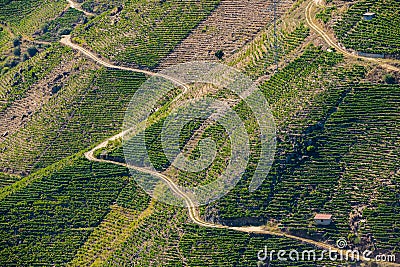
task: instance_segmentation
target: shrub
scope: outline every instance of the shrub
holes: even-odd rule
[[[311,145],[309,147],[308,145],[306,149],[307,151],[308,152],[314,152],[315,150],[315,146]]]
[[[6,67],[10,67],[10,68],[14,67],[19,64],[18,58],[10,58],[10,60],[9,58],[5,64]]]
[[[44,33],[48,32],[49,25],[47,24],[49,23],[45,23],[41,28],[42,33]]]
[[[20,37],[18,37],[14,39],[13,42],[13,46],[16,47],[20,45],[21,44]]]
[[[18,45],[17,48],[16,46],[13,52],[14,55],[18,57],[21,55],[21,49]]]
[[[391,74],[386,74],[383,79],[386,84],[395,84],[396,82],[396,81],[395,77]]]
[[[27,51],[30,57],[32,57],[36,55],[38,51],[36,47],[34,46],[30,47],[27,49]]]
[[[220,60],[223,58],[224,54],[225,53],[221,50],[218,50],[215,54],[216,57]]]
[[[57,85],[53,87],[52,88],[52,93],[53,95],[57,93],[58,91],[62,89],[62,86],[61,85]]]
[[[73,30],[69,28],[63,28],[59,30],[58,33],[60,35],[67,35]]]
[[[29,57],[27,53],[24,53],[22,56],[22,60],[23,62],[29,59]]]

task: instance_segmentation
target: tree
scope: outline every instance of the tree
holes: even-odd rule
[[[48,31],[49,26],[48,23],[44,23],[46,24],[43,24],[41,28],[42,32],[43,33],[47,33]]]
[[[29,59],[29,57],[27,53],[24,53],[22,57],[22,60],[23,62]]]
[[[215,54],[216,57],[220,60],[223,58],[224,54],[225,53],[221,50],[218,50]]]
[[[17,48],[16,46],[13,52],[14,55],[18,57],[21,55],[21,49],[18,45]]]
[[[309,146],[307,146],[306,151],[310,153],[315,151],[315,146],[311,145]]]
[[[395,84],[396,82],[396,81],[395,77],[391,74],[386,74],[384,77],[384,82],[387,84]]]
[[[20,59],[16,58],[10,58],[6,61],[5,66],[8,67],[12,68],[18,65],[19,61],[18,60]]]
[[[72,30],[73,29],[67,28],[62,28],[58,31],[58,35],[68,35]]]
[[[14,39],[13,42],[13,46],[16,47],[20,45],[21,43],[21,39],[22,38],[18,37]]]
[[[30,47],[27,49],[27,51],[30,57],[32,57],[36,55],[38,51],[36,47],[34,46]]]

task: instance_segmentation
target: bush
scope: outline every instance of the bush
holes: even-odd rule
[[[36,55],[38,51],[36,47],[34,46],[30,47],[27,49],[27,51],[30,57],[32,57]]]
[[[52,93],[53,95],[59,92],[62,88],[62,86],[60,85],[55,85],[57,86],[53,86],[52,89]]]
[[[387,84],[395,84],[396,82],[396,81],[395,77],[391,74],[386,74],[384,77],[384,82]]]
[[[23,62],[29,59],[29,57],[27,53],[24,53],[22,57],[22,60]]]
[[[48,23],[45,23],[41,28],[42,33],[44,33],[48,32],[49,27]]]
[[[225,53],[221,50],[218,50],[215,54],[216,57],[220,60],[223,58],[224,54]]]
[[[13,40],[13,46],[16,47],[20,45],[21,44],[20,37],[16,38]]]
[[[62,28],[58,31],[58,35],[68,35],[72,30],[73,29],[67,28]]]
[[[18,58],[10,58],[10,60],[9,58],[5,64],[6,67],[8,67],[12,68],[18,65],[19,61],[18,62]]]
[[[308,145],[306,149],[307,151],[308,152],[314,152],[315,150],[315,146],[311,145],[309,147]]]
[[[17,48],[16,46],[13,52],[14,55],[19,57],[21,54],[21,49],[18,45]]]

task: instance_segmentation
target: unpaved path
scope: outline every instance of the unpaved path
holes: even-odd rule
[[[184,200],[188,209],[190,219],[200,226],[221,229],[228,229],[241,232],[248,233],[264,234],[269,235],[285,237],[305,243],[327,250],[331,249],[345,254],[346,252],[338,249],[334,246],[321,242],[281,232],[267,230],[262,226],[233,227],[207,222],[201,218],[198,211],[190,197],[180,190],[180,189],[168,176],[145,168],[134,166],[124,163],[116,162],[109,160],[99,159],[94,156],[94,152],[102,148],[106,147],[109,141],[113,141],[122,137],[129,132],[130,133],[135,131],[135,129],[129,129],[109,138],[91,150],[85,153],[85,157],[90,161],[114,164],[122,166],[155,176],[161,179],[170,187],[172,191]],[[61,43],[81,52],[82,53],[99,64],[108,68],[125,70],[145,74],[151,76],[157,76],[171,81],[184,89],[182,93],[177,96],[174,100],[175,101],[182,97],[189,89],[187,85],[169,76],[144,70],[133,68],[118,66],[112,64],[101,59],[91,52],[80,46],[71,42],[70,36],[64,36],[61,41]],[[391,70],[400,71],[400,69],[376,59],[361,57],[350,53],[338,45],[321,29],[315,23],[311,16],[311,7],[315,1],[313,0],[307,5],[306,12],[306,19],[311,28],[321,35],[328,44],[335,48],[340,52],[347,56],[355,58],[360,58],[377,63],[386,68]],[[385,266],[400,266],[400,264],[390,263]]]
[[[136,129],[129,129],[107,139],[89,151],[85,153],[85,157],[90,161],[114,164],[122,166],[155,176],[166,182],[173,192],[183,198],[188,208],[190,219],[195,223],[201,226],[213,228],[228,229],[243,232],[264,234],[287,237],[294,239],[326,249],[334,249],[334,247],[324,243],[279,232],[274,232],[266,230],[262,226],[239,227],[231,227],[204,221],[200,216],[192,200],[183,192],[179,188],[169,177],[160,173],[144,168],[130,165],[123,163],[97,158],[94,156],[94,152],[102,148],[106,147],[109,141],[113,141],[122,137],[129,132],[131,134]],[[189,88],[184,84],[171,77],[161,74],[139,69],[117,66],[107,62],[99,58],[91,52],[80,46],[71,42],[70,36],[64,36],[61,41],[61,43],[81,52],[82,53],[99,64],[109,68],[125,70],[141,73],[151,76],[157,76],[162,77],[171,81],[184,88],[183,92],[174,99],[175,101],[188,91]]]
[[[372,58],[360,56],[349,52],[330,37],[330,35],[321,28],[315,21],[312,14],[312,8],[314,4],[319,5],[323,3],[319,0],[312,0],[307,4],[305,15],[307,23],[311,29],[318,33],[325,41],[329,45],[334,48],[339,52],[348,57],[357,59],[361,59],[376,63],[388,70],[400,72],[400,68],[394,66],[387,63],[388,60]]]
[[[68,3],[70,7],[77,10],[82,12],[87,16],[95,16],[95,14],[91,13],[86,11],[81,8],[81,4],[75,2],[71,0],[67,0]]]

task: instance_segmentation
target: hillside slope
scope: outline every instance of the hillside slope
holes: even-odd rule
[[[0,80],[0,266],[288,266],[289,262],[274,258],[261,262],[258,256],[260,250],[315,250],[319,256],[322,249],[336,248],[336,241],[344,237],[350,249],[372,250],[374,254],[398,255],[400,208],[399,202],[400,110],[400,87],[396,70],[400,62],[393,60],[369,60],[351,53],[337,44],[331,28],[316,17],[324,8],[322,1],[282,1],[278,9],[277,34],[278,49],[274,45],[274,27],[270,24],[272,4],[257,0],[187,1],[117,1],[89,0],[71,4],[92,13],[87,16],[75,9],[66,9],[68,3],[39,1],[17,5],[17,1],[4,1],[3,6],[20,16],[15,18],[0,16],[6,22],[0,40],[6,50],[44,41],[33,55],[2,71]],[[272,167],[262,185],[254,192],[249,191],[250,180],[259,160],[260,130],[250,109],[236,94],[204,84],[187,85],[170,93],[155,109],[145,131],[147,151],[158,172],[134,166],[127,168],[120,140],[111,137],[119,135],[126,108],[136,91],[153,72],[174,64],[193,60],[212,60],[236,67],[256,81],[262,94],[268,100],[277,128],[277,149]],[[225,170],[231,151],[231,142],[222,126],[216,122],[193,120],[180,134],[181,146],[189,157],[196,158],[200,141],[209,137],[217,143],[216,159],[204,171],[189,173],[172,166],[161,150],[161,132],[166,114],[193,96],[205,96],[227,102],[243,121],[251,140],[249,162],[242,178],[233,190],[219,200],[198,208],[175,207],[150,198],[134,180],[151,180],[153,175],[166,179],[172,188],[182,185],[199,185],[210,181]],[[291,261],[290,266],[351,266],[347,259],[340,262],[327,259]],[[314,213],[331,213],[335,219],[330,226],[316,226],[313,221]],[[71,33],[73,45],[67,42],[59,43],[64,25]],[[14,48],[13,32],[22,34]],[[190,205],[190,196],[177,191]],[[219,49],[225,55],[218,60],[215,54]],[[164,189],[160,184],[156,191],[161,194]],[[35,25],[36,35],[27,25]],[[363,0],[353,6],[365,5]]]

